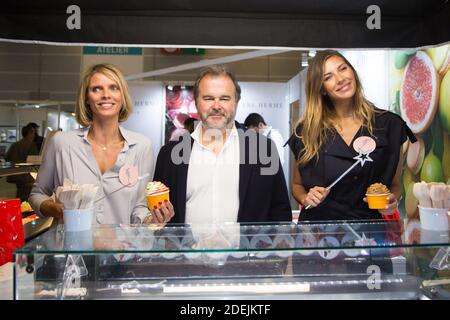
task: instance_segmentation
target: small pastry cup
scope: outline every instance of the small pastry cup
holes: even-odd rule
[[[148,208],[153,209],[154,209],[155,205],[157,207],[159,207],[159,202],[164,203],[164,200],[169,200],[169,192],[171,191],[166,191],[166,192],[149,195],[146,196],[148,207]]]
[[[371,209],[385,209],[385,208],[388,204],[389,203],[387,199],[390,194],[391,193],[386,193],[384,194],[366,194],[367,199],[368,203],[368,207]]]

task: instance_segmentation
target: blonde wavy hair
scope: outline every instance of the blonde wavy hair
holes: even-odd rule
[[[301,139],[305,147],[297,157],[298,161],[298,165],[303,166],[313,160],[318,161],[320,148],[326,141],[327,137],[330,132],[335,132],[336,118],[336,114],[334,106],[331,100],[328,96],[323,94],[323,79],[325,62],[332,56],[337,56],[343,59],[347,65],[351,68],[354,74],[356,87],[355,95],[353,96],[354,116],[359,119],[372,135],[373,123],[374,115],[376,111],[374,105],[364,97],[362,86],[356,71],[344,56],[338,52],[333,50],[326,50],[322,51],[318,51],[316,55],[312,60],[308,68],[305,88],[306,94],[306,104],[304,113],[295,126],[294,134]]]
[[[82,126],[87,127],[91,125],[93,120],[93,114],[91,109],[87,102],[87,98],[90,80],[94,74],[99,73],[103,74],[110,79],[116,82],[122,95],[122,104],[119,116],[119,122],[122,122],[126,120],[132,112],[133,104],[129,92],[126,80],[125,80],[121,71],[113,65],[104,63],[105,64],[96,64],[87,69],[83,77],[78,90],[77,99],[75,110],[76,118],[77,122]]]

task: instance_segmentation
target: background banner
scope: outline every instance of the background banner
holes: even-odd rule
[[[418,203],[412,192],[414,182],[443,182],[450,183],[450,52],[449,44],[424,50],[405,50],[391,51],[389,59],[389,93],[390,109],[400,115],[407,123],[418,139],[419,143],[411,144],[405,143],[403,150],[405,157],[404,169],[402,178],[403,198],[401,209],[403,216],[418,218]]]

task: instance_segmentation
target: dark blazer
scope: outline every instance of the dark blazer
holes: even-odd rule
[[[255,222],[292,221],[292,215],[286,183],[275,145],[271,140],[251,130],[244,134],[245,127],[236,122],[239,135],[241,160],[239,170],[239,201],[238,222]],[[158,155],[153,181],[162,181],[170,190],[170,200],[174,206],[175,215],[171,223],[185,223],[187,179],[190,154],[194,141],[188,132],[177,141],[171,141],[162,147]],[[277,172],[272,175],[261,175],[261,169],[271,167],[259,155],[260,145],[266,144],[269,155],[274,151],[279,165]],[[171,155],[173,151],[178,152],[182,142],[185,147],[179,153],[184,159],[180,164],[173,163]],[[249,154],[250,149],[254,154]]]

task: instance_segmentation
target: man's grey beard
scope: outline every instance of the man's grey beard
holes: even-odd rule
[[[212,114],[214,115],[209,114],[206,118],[207,119],[202,119],[202,123],[204,127],[205,127],[208,129],[216,129],[221,130],[229,128],[230,124],[232,124],[234,121],[234,115],[228,117],[222,114]],[[207,121],[210,116],[218,116],[216,115],[220,115],[224,117],[225,119],[225,121],[223,125],[221,124],[212,123]]]

